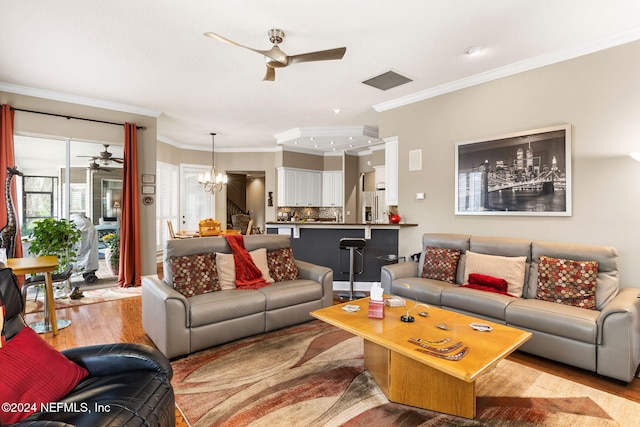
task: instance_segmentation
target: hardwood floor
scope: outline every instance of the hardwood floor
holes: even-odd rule
[[[154,345],[145,333],[141,324],[141,296],[124,299],[74,307],[57,310],[58,319],[69,319],[73,322],[69,327],[62,329],[56,337],[49,333],[40,335],[54,347],[60,350],[85,345],[121,342],[131,342]],[[509,356],[510,360],[604,391],[623,397],[636,402],[640,402],[640,379],[636,378],[629,384],[606,378],[593,373],[523,353],[517,352]],[[24,316],[28,323],[42,320],[42,313],[35,313]],[[340,302],[336,296],[335,301]]]

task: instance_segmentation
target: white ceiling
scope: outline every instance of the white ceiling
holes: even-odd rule
[[[279,146],[275,135],[304,134],[309,129],[377,129],[377,111],[627,42],[640,39],[640,0],[337,0],[309,1],[293,0],[191,1],[159,0],[7,0],[0,7],[0,90],[29,94],[158,116],[158,139],[185,148],[211,149],[210,132],[217,132],[216,151],[272,150]],[[203,36],[203,32],[213,31],[243,45],[264,50],[271,48],[266,32],[275,26],[287,34],[280,48],[289,55],[347,46],[343,60],[294,64],[276,71],[275,82],[264,82],[265,67],[262,55]],[[414,80],[410,83],[383,92],[360,82],[392,69]],[[483,56],[466,56],[463,50],[474,45],[486,46]],[[284,145],[309,144],[306,139],[292,138]],[[369,136],[358,139],[358,143],[367,144]],[[331,145],[319,147],[331,151]]]

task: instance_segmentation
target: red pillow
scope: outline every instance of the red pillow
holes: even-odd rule
[[[470,284],[474,284],[496,289],[502,292],[507,292],[508,286],[508,282],[504,279],[482,274],[476,273],[469,274],[468,283]]]
[[[72,362],[46,342],[29,327],[24,327],[0,349],[0,365],[2,369],[0,376],[0,402],[5,402],[11,404],[25,404],[34,410],[21,412],[17,411],[5,412],[4,407],[0,412],[0,419],[3,424],[9,424],[18,422],[34,412],[39,411],[40,404],[57,401],[65,396],[84,378],[89,374],[87,370]]]

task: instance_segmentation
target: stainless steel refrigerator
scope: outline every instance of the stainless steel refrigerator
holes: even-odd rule
[[[363,212],[362,214],[363,222],[380,223],[388,222],[384,211],[387,211],[387,207],[385,203],[385,190],[378,190],[374,191],[363,191],[362,208]]]

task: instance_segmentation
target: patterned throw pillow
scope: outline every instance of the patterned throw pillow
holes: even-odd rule
[[[277,282],[291,280],[295,280],[299,278],[299,272],[294,260],[292,249],[288,247],[271,251],[267,251],[267,258],[270,276]]]
[[[427,246],[425,249],[425,254],[423,267],[421,277],[438,280],[454,284],[456,283],[456,273],[459,259],[461,254],[460,250],[431,247]]]
[[[540,256],[538,264],[538,282],[536,299],[564,304],[592,310],[596,310],[596,282],[598,267],[598,261],[581,261]]]
[[[174,288],[179,292],[186,297],[190,297],[211,292],[220,291],[220,285],[217,270],[215,267],[215,257],[214,253],[206,253],[202,254],[185,256],[171,257],[170,260]]]

